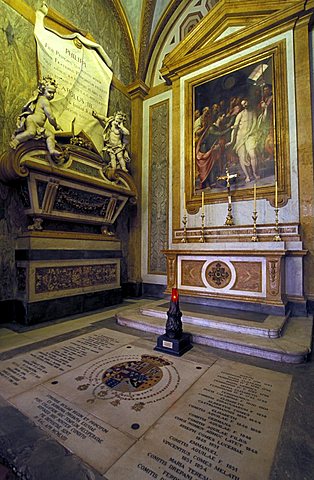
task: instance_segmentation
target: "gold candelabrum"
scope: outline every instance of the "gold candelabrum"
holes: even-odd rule
[[[228,195],[228,211],[225,222],[224,226],[230,226],[234,225],[233,217],[232,212],[232,206],[231,199],[231,195]]]
[[[258,215],[256,210],[253,210],[252,218],[253,220],[253,233],[251,239],[251,241],[255,242],[259,241],[257,234],[256,222]]]
[[[234,223],[232,213],[231,193],[230,190],[230,179],[235,178],[239,175],[237,174],[232,174],[230,175],[228,167],[226,167],[226,175],[217,177],[217,180],[224,180],[226,181],[228,200],[228,211],[225,222],[224,226],[230,226],[234,225]]]
[[[205,215],[204,211],[202,211],[201,216],[201,233],[199,241],[200,243],[204,243],[205,242],[204,229],[204,225]]]
[[[279,234],[278,219],[278,211],[279,213],[278,204],[278,184],[276,179],[275,184],[275,234],[273,238],[274,241],[281,241],[281,238]]]
[[[183,225],[183,236],[181,240],[181,243],[187,243],[187,213],[185,209],[182,221]]]
[[[279,209],[276,205],[275,210],[275,234],[273,238],[274,241],[281,241],[281,238],[279,232],[278,219],[278,215]]]

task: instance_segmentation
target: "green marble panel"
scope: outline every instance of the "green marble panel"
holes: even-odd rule
[[[149,190],[149,197],[151,202],[149,220],[150,224],[149,233],[149,273],[162,274],[166,274],[166,261],[165,256],[161,254],[161,251],[167,243],[168,190],[168,166],[169,144],[169,106],[167,101],[157,105],[152,108],[150,131],[152,132],[152,137],[150,167],[151,172]]]
[[[0,97],[1,121],[6,128],[0,128],[0,151],[2,152],[8,148],[8,143],[15,128],[16,119],[21,110],[22,106],[26,103],[30,96],[32,91],[36,89],[37,83],[36,49],[32,25],[10,7],[1,1],[0,32],[1,54],[0,70],[1,88]]]

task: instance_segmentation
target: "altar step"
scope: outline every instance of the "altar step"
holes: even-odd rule
[[[234,352],[268,359],[285,363],[301,363],[306,360],[311,350],[311,345],[313,321],[313,317],[284,317],[269,315],[249,314],[248,312],[240,318],[231,318],[227,316],[212,315],[201,312],[189,311],[181,307],[184,332],[192,334],[192,342]],[[153,305],[142,308],[128,309],[116,315],[117,323],[123,326],[154,333],[159,335],[165,333],[165,325],[167,317],[167,308],[162,307]]]
[[[279,338],[289,317],[289,311],[286,316],[281,316],[253,313],[255,312],[234,312],[234,315],[240,318],[235,318],[230,315],[226,316],[203,312],[210,309],[208,307],[200,306],[194,306],[195,311],[191,311],[181,308],[182,314],[182,322],[188,324],[196,325],[213,329],[224,330],[230,332],[240,333],[271,338]],[[159,307],[144,307],[139,310],[142,315],[154,317],[162,318],[165,324],[167,317],[167,308]],[[193,305],[190,305],[186,308],[193,308]],[[227,312],[228,308],[223,310]]]

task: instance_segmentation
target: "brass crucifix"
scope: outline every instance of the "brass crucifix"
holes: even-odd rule
[[[232,213],[231,195],[230,188],[230,179],[235,178],[239,175],[237,174],[229,174],[229,170],[227,166],[226,169],[226,175],[217,177],[217,180],[225,180],[226,182],[228,198],[228,212],[224,226],[230,226],[234,225]]]

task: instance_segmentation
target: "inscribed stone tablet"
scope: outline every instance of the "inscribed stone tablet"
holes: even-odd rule
[[[92,361],[87,364],[58,377],[46,383],[45,387],[60,395],[85,410],[124,432],[136,437],[140,437],[206,370],[206,366],[163,355],[141,348],[133,346],[126,346]]]
[[[58,441],[100,472],[104,473],[135,441],[92,415],[90,415],[84,411],[75,407],[62,398],[39,386],[29,391],[10,399],[10,402],[26,415],[34,420],[34,422]]]
[[[217,480],[227,479],[238,480],[266,480],[269,475],[290,384],[291,378],[287,375],[237,363],[220,360],[205,373],[157,423],[154,427],[137,442],[105,475],[108,480],[127,478],[131,480],[153,479],[162,480],[180,480],[184,479]]]
[[[136,340],[136,337],[106,329],[104,328],[96,332],[80,336],[67,341],[61,342],[56,345],[33,351],[30,353],[18,356],[13,359],[1,362],[0,373],[0,392],[3,397],[7,398],[27,390],[33,386],[41,383],[52,377],[76,367],[106,352],[114,350],[122,345]]]

